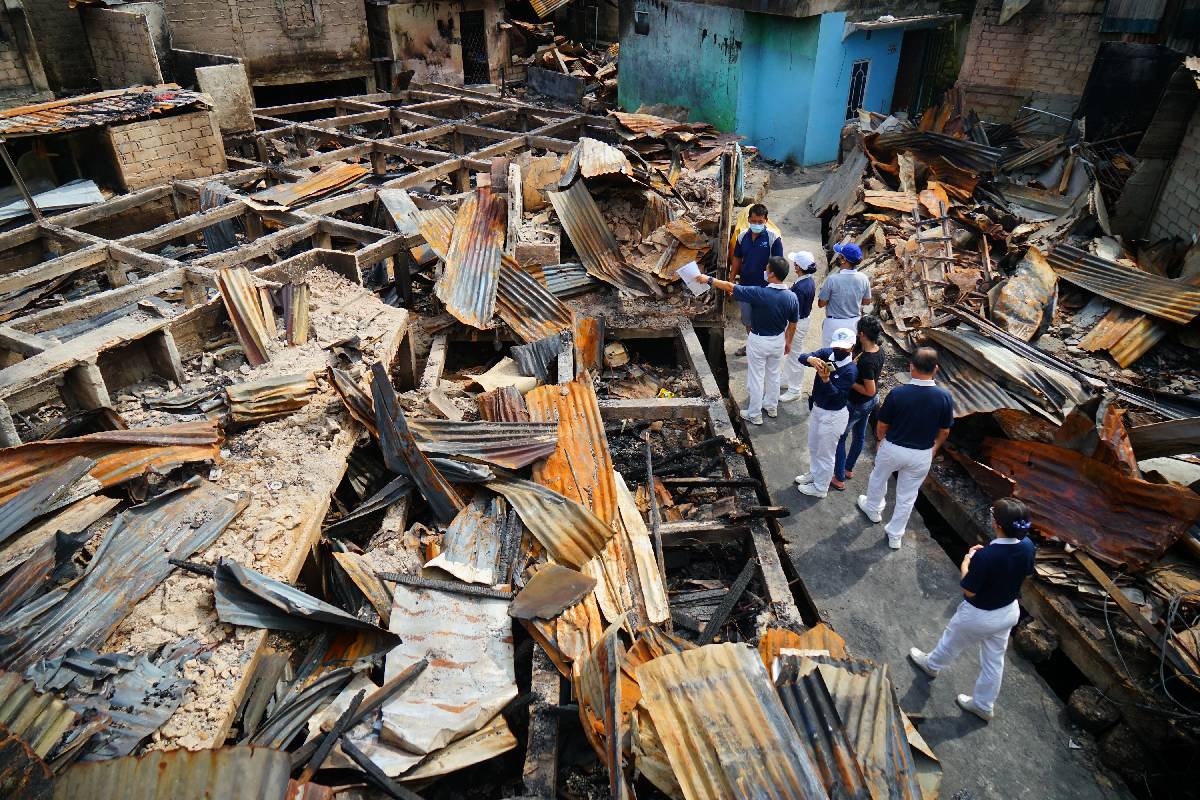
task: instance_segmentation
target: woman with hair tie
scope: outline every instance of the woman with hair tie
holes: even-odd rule
[[[959,694],[956,699],[961,708],[989,722],[994,716],[994,703],[1000,688],[1009,633],[1019,618],[1018,596],[1024,579],[1034,571],[1035,545],[1028,536],[1032,526],[1028,509],[1022,501],[1009,497],[997,501],[991,509],[996,538],[986,546],[976,545],[965,556],[961,565],[961,582],[964,598],[933,651],[926,653],[914,647],[909,650],[909,659],[933,679],[966,648],[977,644],[980,649],[980,672],[972,695]]]

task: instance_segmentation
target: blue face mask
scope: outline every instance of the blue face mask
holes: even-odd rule
[[[755,234],[760,234],[766,229],[766,225],[762,223],[750,223],[749,226],[750,231]]]

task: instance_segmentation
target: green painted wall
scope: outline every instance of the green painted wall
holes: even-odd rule
[[[746,12],[744,25],[742,77],[740,87],[737,129],[768,158],[805,163],[804,148],[809,118],[813,76],[820,29],[820,16],[799,19]]]
[[[620,0],[620,67],[618,81],[618,103],[633,112],[643,105],[666,104],[687,107],[690,121],[706,121],[725,131],[734,130],[738,120],[740,62],[744,54],[743,41],[744,12],[740,10],[678,1],[668,3],[657,0]],[[642,12],[649,29],[645,35],[635,32],[635,12]]]

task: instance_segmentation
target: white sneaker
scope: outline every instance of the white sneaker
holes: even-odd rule
[[[798,475],[794,477],[794,483],[797,485],[801,485],[806,484],[812,482],[808,473]]]
[[[776,407],[774,408],[770,408],[764,409],[764,413],[765,413],[767,417],[774,418],[778,417],[778,408]]]
[[[990,722],[994,717],[994,713],[984,709],[978,705],[971,695],[960,694],[956,696],[956,701],[960,708],[975,715],[986,722]]]
[[[860,511],[872,522],[876,524],[882,522],[882,513],[869,509],[866,503],[867,499],[867,495],[859,495],[856,504]]]
[[[922,651],[914,647],[909,650],[908,656],[911,661],[926,674],[929,678],[934,679],[938,677],[939,672],[928,665],[929,654]]]
[[[752,416],[749,415],[748,409],[739,409],[740,413],[744,419],[748,422],[755,425],[763,425],[763,419],[761,414]]]
[[[902,547],[902,541],[903,533],[899,536],[892,536],[891,534],[887,534],[888,547],[893,550],[900,550]]]
[[[802,389],[798,388],[789,388],[779,398],[781,402],[792,402],[801,398],[803,395]]]
[[[818,489],[811,481],[797,486],[797,490],[801,493],[810,496],[818,498],[825,498],[828,492]]]

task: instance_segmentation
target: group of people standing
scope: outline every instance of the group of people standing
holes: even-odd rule
[[[815,370],[808,427],[809,471],[794,478],[799,493],[825,499],[830,489],[844,491],[864,446],[867,428],[874,413],[877,450],[865,494],[857,495],[857,508],[874,524],[882,523],[889,480],[896,474],[896,493],[892,516],[884,527],[889,548],[899,551],[915,501],[936,453],[949,434],[954,419],[951,393],[936,384],[938,353],[931,347],[916,348],[909,359],[909,378],[880,401],[879,384],[885,361],[880,319],[864,312],[873,300],[869,278],[857,270],[864,256],[856,243],[835,244],[831,272],[818,289],[813,276],[818,268],[812,252],[796,251],[784,256],[781,235],[769,228],[767,207],[757,203],[749,209],[747,230],[736,239],[728,281],[701,274],[697,279],[731,295],[738,303],[748,339],[735,354],[746,356],[749,401],[741,415],[752,425],[763,425],[763,416],[778,417],[778,403],[801,399],[805,369]],[[985,548],[973,548],[961,565],[963,601],[935,649],[928,654],[914,647],[908,657],[931,678],[967,646],[979,643],[981,671],[974,696],[958,695],[960,707],[988,721],[992,718],[1009,631],[1018,619],[1017,594],[1025,577],[1033,572],[1033,543],[1024,533],[1030,530],[1028,509],[1012,498],[997,503],[993,513],[997,538]],[[799,352],[809,328],[814,302],[825,311],[820,348],[810,352]],[[794,269],[798,278],[790,285],[786,282]]]

